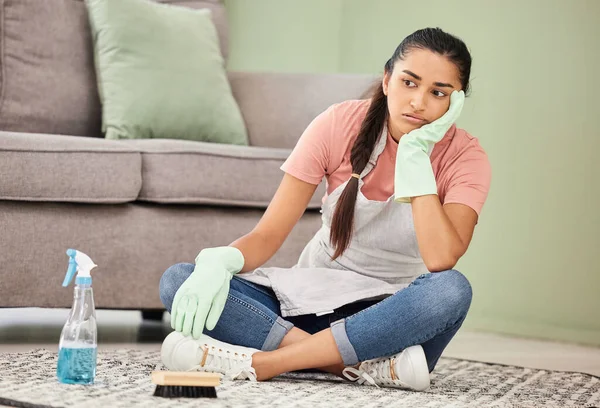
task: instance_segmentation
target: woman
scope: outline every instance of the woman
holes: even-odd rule
[[[164,340],[161,360],[171,370],[218,371],[233,379],[265,380],[288,371],[317,368],[363,384],[421,390],[429,388],[431,371],[466,317],[472,295],[470,284],[460,272],[452,269],[468,247],[490,185],[491,173],[487,156],[476,139],[453,124],[460,113],[469,84],[471,57],[463,41],[438,29],[419,30],[404,39],[385,66],[384,76],[370,100],[351,100],[331,106],[311,123],[282,167],[286,174],[265,214],[253,231],[228,246],[201,250],[195,264],[177,264],[168,269],[161,279],[160,294],[165,307],[171,312],[174,331]],[[319,182],[326,176],[328,189],[322,205],[322,227],[310,241],[293,268],[260,268],[279,248],[304,211]]]

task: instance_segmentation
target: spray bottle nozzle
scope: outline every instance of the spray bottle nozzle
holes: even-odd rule
[[[64,280],[62,286],[67,287],[72,279],[75,272],[78,272],[76,280],[76,284],[91,284],[92,281],[90,273],[93,268],[97,266],[93,262],[89,256],[79,251],[73,249],[69,249],[65,252],[69,257],[69,266]]]

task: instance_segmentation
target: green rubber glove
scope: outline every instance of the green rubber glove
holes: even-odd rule
[[[452,91],[450,107],[447,112],[438,119],[404,135],[400,139],[397,152],[395,167],[395,180],[394,201],[402,203],[410,203],[412,197],[433,194],[437,194],[437,186],[430,159],[430,155],[435,144],[441,140],[460,115],[464,102],[465,96],[463,91]]]
[[[191,333],[196,340],[200,337],[205,326],[209,330],[213,330],[219,319],[226,303],[232,277],[242,270],[245,260],[240,250],[234,247],[227,246],[225,247],[208,248],[201,251],[195,259],[195,268],[193,272],[177,291],[171,309],[171,327],[188,337]]]

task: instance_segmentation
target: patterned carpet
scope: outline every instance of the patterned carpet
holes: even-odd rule
[[[23,353],[0,354],[0,398],[54,407],[189,407],[201,405],[207,407],[337,407],[345,406],[387,407],[511,407],[600,407],[600,378],[586,374],[550,371],[482,363],[446,358],[441,359],[432,376],[432,386],[427,392],[413,392],[353,384],[328,374],[300,372],[283,375],[266,382],[253,383],[248,381],[225,382],[217,388],[218,399],[189,400],[183,399],[170,400],[151,396],[155,387],[150,381],[151,370],[164,369],[159,361],[159,353],[128,350],[99,352],[96,382],[90,386],[59,384],[56,379],[57,352],[41,349]],[[23,407],[34,407],[26,403]]]

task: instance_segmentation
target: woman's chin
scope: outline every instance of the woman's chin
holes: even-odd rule
[[[412,131],[421,127],[423,125],[416,125],[404,124],[400,126],[399,125],[399,130],[403,133],[401,134],[406,134]]]
[[[424,123],[419,124],[411,123],[407,123],[407,121],[401,120],[397,122],[396,126],[393,127],[394,131],[391,132],[392,136],[395,140],[399,140],[401,136],[410,132],[423,126]],[[400,133],[397,136],[396,133]]]

